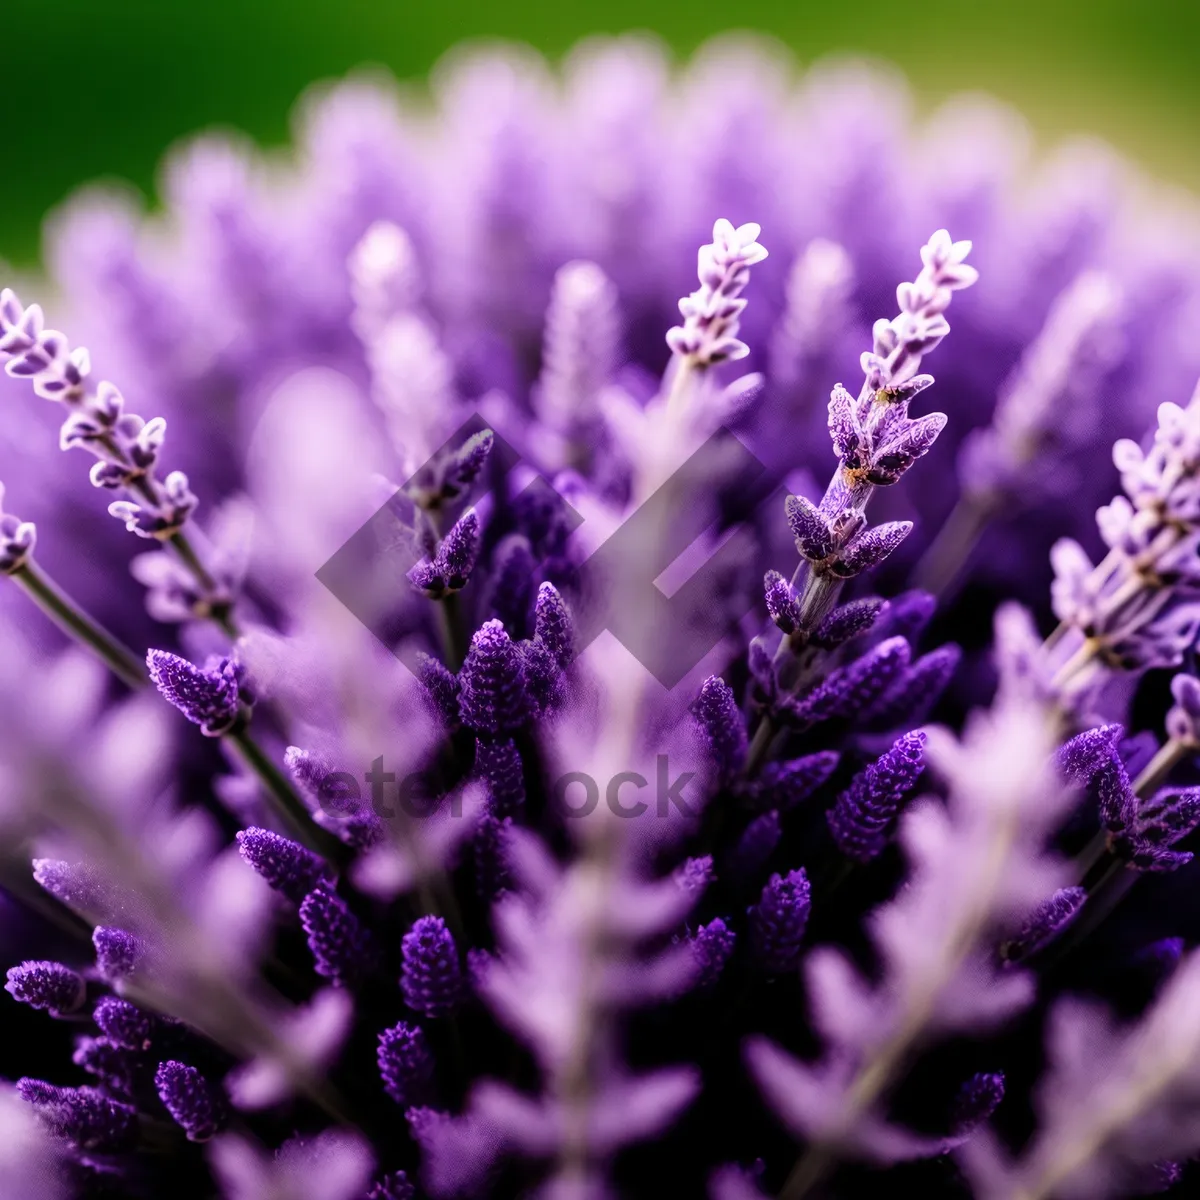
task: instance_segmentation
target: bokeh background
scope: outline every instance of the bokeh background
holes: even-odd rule
[[[745,28],[775,35],[803,62],[831,52],[887,57],[906,71],[923,107],[964,88],[988,91],[1021,107],[1045,143],[1069,133],[1092,132],[1106,137],[1161,180],[1200,189],[1200,2],[1196,0],[835,0],[773,0],[573,3],[566,0],[6,0],[0,6],[0,79],[4,95],[0,160],[0,258],[20,267],[37,262],[42,217],[78,184],[97,177],[126,179],[153,196],[157,162],[176,138],[214,124],[237,127],[267,146],[287,141],[292,104],[307,85],[366,63],[381,64],[403,79],[419,79],[447,48],[465,38],[519,38],[556,57],[584,34],[640,29],[657,33],[681,56],[718,30]]]

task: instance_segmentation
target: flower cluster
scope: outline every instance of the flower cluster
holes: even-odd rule
[[[1200,605],[1200,393],[1180,408],[1199,371],[1200,224],[1185,204],[1159,213],[1107,153],[1068,146],[1029,172],[1013,116],[976,98],[909,125],[899,84],[874,68],[818,65],[802,78],[770,47],[725,40],[674,73],[652,42],[624,39],[581,46],[555,75],[531,54],[493,48],[452,57],[435,76],[429,109],[358,79],[305,101],[294,160],[265,163],[243,145],[208,135],[172,157],[156,216],[92,192],[69,204],[47,240],[64,326],[85,336],[124,395],[9,289],[0,294],[4,401],[0,533],[0,943],[6,959],[0,1049],[0,1184],[31,1198],[438,1200],[679,1196],[742,1200],[892,1193],[1022,1200],[1194,1191],[1200,1049],[1193,858],[1200,818],[1200,683],[1193,672]],[[131,557],[121,531],[81,501],[61,450],[87,449],[113,514],[156,549]],[[27,385],[67,411],[59,440],[40,436]],[[925,409],[934,350],[945,413]],[[894,287],[898,313],[870,322]]]

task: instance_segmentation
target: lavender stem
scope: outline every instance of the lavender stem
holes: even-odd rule
[[[145,686],[148,678],[139,659],[92,619],[45,574],[32,560],[28,560],[9,575],[53,621],[70,636],[93,652],[123,683],[135,690]]]

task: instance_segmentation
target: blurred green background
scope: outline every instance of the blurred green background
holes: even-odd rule
[[[0,177],[0,257],[20,266],[36,260],[42,216],[79,183],[96,177],[125,178],[151,194],[159,156],[175,138],[213,124],[237,126],[268,145],[286,140],[291,104],[308,83],[364,63],[383,63],[402,78],[419,77],[451,45],[466,37],[523,39],[556,56],[585,33],[654,30],[682,54],[723,28],[747,28],[771,33],[789,45],[802,62],[830,52],[858,52],[889,58],[906,70],[923,105],[962,89],[984,89],[1020,106],[1046,141],[1072,131],[1101,133],[1162,179],[1200,187],[1200,0],[1009,0],[1006,4],[973,0],[829,0],[816,4],[793,0],[688,1],[654,5],[641,0],[577,3],[547,0],[417,0],[0,0],[0,78],[5,96]]]

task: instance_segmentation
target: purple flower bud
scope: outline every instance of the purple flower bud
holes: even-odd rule
[[[442,467],[439,498],[444,500],[457,498],[478,476],[486,463],[494,444],[495,435],[489,428],[472,435],[457,451],[450,455]]]
[[[870,630],[885,607],[885,601],[876,597],[869,597],[842,605],[834,609],[823,621],[812,638],[813,644],[824,649],[833,649]]]
[[[718,917],[708,923],[700,926],[689,936],[688,941],[693,953],[694,971],[692,986],[701,990],[713,987],[719,978],[734,949],[736,935],[724,920]]]
[[[902,804],[912,790],[924,768],[923,752],[926,736],[920,732],[909,732],[897,739],[893,746],[854,778],[827,815],[827,822],[836,844],[844,855],[859,862],[868,862],[883,850]]]
[[[1167,714],[1166,729],[1169,736],[1190,746],[1200,746],[1200,680],[1190,675],[1179,673],[1172,679],[1171,690],[1175,703]]]
[[[127,1001],[114,996],[105,996],[96,1004],[93,1014],[94,1021],[111,1043],[126,1049],[136,1051],[148,1050],[163,1026],[158,1018]]]
[[[933,616],[937,606],[936,596],[924,591],[915,589],[888,600],[884,613],[886,633],[890,636],[902,636],[914,644]]]
[[[16,1089],[21,1098],[32,1105],[40,1118],[55,1135],[64,1138],[82,1150],[113,1152],[129,1149],[137,1139],[137,1112],[132,1106],[109,1099],[93,1088],[61,1088],[35,1079],[23,1078],[17,1081]]]
[[[21,568],[31,556],[36,544],[36,528],[33,523],[22,521],[14,515],[3,513],[4,486],[0,482],[0,574],[10,574]]]
[[[1109,724],[1084,731],[1063,744],[1057,751],[1055,761],[1060,773],[1067,782],[1077,785],[1087,785],[1098,770],[1111,758],[1124,734],[1123,726],[1119,724]]]
[[[801,496],[789,495],[785,502],[785,512],[790,529],[795,540],[797,549],[802,556],[812,562],[822,562],[834,553],[835,545],[833,535],[826,520],[813,504]]]
[[[1003,1073],[978,1073],[970,1078],[961,1086],[953,1104],[951,1120],[952,1136],[961,1137],[970,1133],[989,1119],[1002,1101],[1005,1093],[1005,1077]]]
[[[145,953],[145,946],[141,939],[125,931],[111,927],[99,926],[92,931],[98,971],[109,981],[116,981],[127,977],[134,972]]]
[[[331,881],[332,873],[327,863],[320,857],[294,841],[273,832],[257,827],[252,827],[235,834],[240,856],[274,889],[298,904],[320,884]]]
[[[768,763],[761,772],[755,788],[757,798],[784,813],[807,798],[833,774],[839,762],[839,752],[826,750],[785,762]]]
[[[690,857],[674,871],[673,877],[678,886],[684,891],[696,893],[699,897],[714,879],[713,862],[711,855],[696,857]]]
[[[346,987],[366,974],[374,964],[374,947],[370,936],[342,899],[324,888],[318,887],[305,896],[299,907],[300,922],[305,932],[318,974],[331,980],[336,987]]]
[[[886,486],[896,483],[914,462],[929,451],[947,422],[946,414],[932,413],[914,420],[906,421],[892,437],[875,452],[870,468],[866,475],[867,481],[878,486]]]
[[[385,1092],[392,1100],[404,1107],[426,1102],[434,1071],[434,1060],[423,1030],[417,1025],[402,1021],[380,1033],[378,1038],[377,1061]]]
[[[383,1177],[373,1185],[365,1200],[416,1200],[416,1190],[405,1171],[398,1171]]]
[[[775,624],[785,635],[790,634],[798,628],[800,620],[800,608],[798,598],[790,583],[777,571],[768,571],[764,578],[765,599],[768,613]]]
[[[802,941],[811,908],[811,888],[805,872],[803,868],[789,872],[786,876],[774,874],[763,890],[759,902],[748,910],[752,954],[758,965],[769,972],[777,974],[792,971],[799,965]]]
[[[535,634],[544,644],[560,667],[565,668],[574,656],[574,631],[572,618],[563,598],[553,584],[546,582],[539,586],[535,607]]]
[[[1057,891],[1036,907],[1024,921],[1013,939],[1002,948],[1002,956],[1009,961],[1016,961],[1035,953],[1051,943],[1075,918],[1087,898],[1087,892],[1081,887],[1067,887]]]
[[[417,675],[424,688],[432,710],[449,726],[457,726],[459,719],[459,681],[439,660],[418,651],[417,658]]]
[[[490,800],[489,809],[498,816],[509,816],[519,811],[525,803],[525,791],[523,766],[519,751],[511,737],[495,741],[476,739],[475,771],[488,785]]]
[[[416,588],[432,598],[438,599],[461,590],[466,586],[478,555],[480,536],[479,521],[474,508],[468,508],[443,539],[432,562],[419,563],[409,571],[408,577]]]
[[[162,650],[150,650],[146,656],[151,679],[162,695],[190,721],[199,725],[206,736],[218,736],[230,728],[238,716],[239,702],[239,686],[236,669],[229,658],[222,658],[212,665],[201,668],[178,656]]]
[[[860,451],[863,433],[856,416],[856,403],[854,398],[839,382],[832,391],[828,407],[828,426],[835,453],[843,466],[849,469],[855,469],[861,465]]]
[[[727,874],[733,881],[744,884],[750,882],[765,866],[780,841],[782,831],[778,812],[770,811],[760,815],[750,822],[729,855],[726,866]]]
[[[208,1141],[218,1133],[226,1122],[228,1111],[223,1097],[217,1088],[209,1083],[197,1069],[177,1061],[166,1061],[159,1064],[155,1074],[155,1087],[162,1103],[175,1121],[186,1133],[188,1140],[196,1142]]]
[[[46,1010],[56,1016],[75,1011],[83,1005],[86,995],[86,986],[82,977],[65,965],[51,961],[27,961],[8,970],[5,988],[15,999],[34,1008]]]
[[[840,551],[836,560],[828,566],[832,574],[843,579],[851,578],[878,565],[888,558],[913,529],[911,521],[897,521],[882,524],[860,532]]]
[[[894,728],[901,725],[915,725],[925,721],[952,678],[961,660],[961,648],[952,643],[937,648],[916,661],[888,691],[863,716],[879,728]]]
[[[442,1017],[451,1013],[461,999],[462,977],[457,948],[453,937],[440,917],[426,916],[417,920],[409,932],[402,938],[402,968],[400,983],[405,1002],[412,1010],[430,1018]]]
[[[731,688],[719,676],[710,676],[704,683],[692,709],[703,736],[709,747],[718,770],[723,778],[728,778],[739,771],[745,759],[747,747],[746,731]]]
[[[834,672],[808,696],[797,704],[796,713],[801,719],[815,721],[833,718],[852,718],[863,712],[894,683],[908,665],[910,654],[908,642],[903,637],[895,637],[882,642],[860,658]]]
[[[521,656],[500,621],[488,620],[475,634],[459,677],[459,708],[463,724],[479,733],[494,734],[518,730],[530,717],[530,704],[526,689]]]

